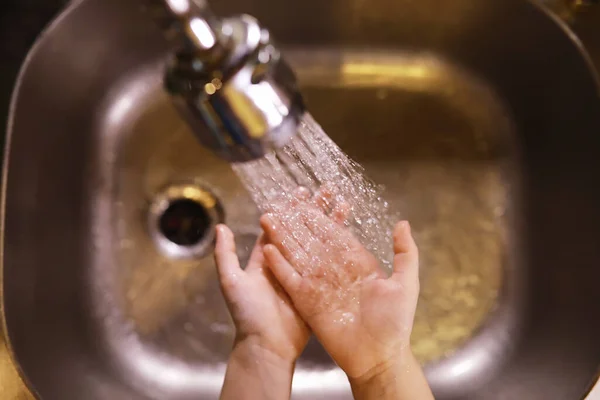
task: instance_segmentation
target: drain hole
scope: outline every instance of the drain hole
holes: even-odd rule
[[[209,188],[196,184],[180,184],[168,186],[156,195],[150,205],[148,215],[148,224],[149,232],[157,247],[164,255],[170,258],[198,258],[207,256],[211,251],[214,245],[215,233],[215,226],[224,221],[224,211],[219,200]]]
[[[199,243],[204,237],[211,226],[210,219],[207,212],[203,206],[197,202],[192,200],[183,198],[172,201],[159,219],[159,231],[170,241],[181,246],[193,246]]]

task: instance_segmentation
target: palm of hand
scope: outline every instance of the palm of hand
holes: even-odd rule
[[[296,311],[287,295],[281,288],[266,265],[263,252],[264,240],[260,238],[253,250],[245,271],[241,269],[236,255],[233,235],[227,227],[219,227],[219,235],[215,255],[219,272],[220,280],[225,298],[236,327],[236,341],[249,340],[266,350],[285,360],[295,360],[300,354],[307,343],[310,332],[308,328]]]
[[[339,336],[342,340],[335,341],[331,336],[331,343],[340,349],[340,363],[347,366],[346,371],[351,378],[364,376],[370,371],[400,355],[410,345],[410,337],[416,305],[416,299],[406,295],[404,288],[394,280],[379,277],[362,282],[360,286],[360,300],[359,309],[355,322],[339,332]],[[326,329],[329,324],[325,321],[323,324]],[[348,338],[347,344],[343,338]],[[357,364],[356,360],[361,360]]]
[[[291,217],[267,217],[262,219],[263,227],[269,239],[278,249],[268,245],[265,249],[269,263],[275,274],[290,296],[295,306],[335,361],[351,378],[361,376],[396,357],[408,346],[418,293],[418,279],[416,249],[409,232],[399,232],[397,255],[395,259],[395,271],[392,277],[386,279],[379,270],[378,261],[344,227],[334,223],[317,210],[308,207]],[[302,238],[301,242],[290,242],[289,237]]]

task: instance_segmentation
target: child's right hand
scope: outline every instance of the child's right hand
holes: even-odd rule
[[[317,208],[307,203],[301,203],[288,215],[264,215],[260,221],[269,243],[263,249],[270,268],[291,299],[297,310],[335,361],[347,374],[351,382],[367,382],[393,368],[409,368],[416,363],[410,351],[410,337],[419,291],[418,264],[418,251],[407,222],[398,222],[394,234],[394,267],[392,276],[386,279],[380,271],[377,259],[343,226],[333,221]]]

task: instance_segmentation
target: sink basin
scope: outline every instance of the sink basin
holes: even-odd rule
[[[600,251],[596,243],[600,235],[600,172],[597,155],[600,144],[600,99],[598,81],[586,55],[561,24],[531,3],[508,0],[501,2],[459,0],[447,5],[433,1],[329,1],[279,2],[226,0],[213,4],[220,14],[247,12],[261,19],[281,43],[302,84],[311,112],[340,147],[365,167],[370,177],[387,186],[387,197],[413,225],[422,256],[422,286],[412,343],[438,399],[575,398],[583,396],[594,380],[600,358]],[[175,111],[162,87],[161,76],[169,51],[152,22],[133,3],[116,0],[84,0],[70,6],[41,37],[25,62],[13,100],[5,165],[3,261],[3,316],[14,360],[30,389],[43,399],[217,399],[234,333],[219,287],[212,257],[213,227],[224,221],[236,232],[239,256],[245,260],[259,232],[258,211],[228,164],[201,147]],[[295,399],[351,399],[348,382],[316,340],[311,340],[296,369],[292,394]]]

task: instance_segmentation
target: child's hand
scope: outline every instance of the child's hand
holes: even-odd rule
[[[418,367],[410,351],[409,342],[419,291],[418,266],[418,252],[407,222],[401,222],[396,226],[394,234],[394,269],[391,278],[385,278],[379,270],[378,262],[347,229],[324,215],[322,211],[306,203],[301,203],[292,214],[262,216],[261,223],[269,243],[264,248],[266,258],[271,269],[292,300],[297,310],[335,361],[347,374],[351,381],[358,382],[368,380],[390,368],[396,368],[400,365]]]
[[[224,225],[218,225],[217,230],[217,238],[215,257],[222,289],[236,328],[235,346],[249,346],[262,352],[267,352],[269,357],[274,356],[285,363],[294,363],[306,345],[309,337],[310,331],[295,310],[289,298],[279,285],[264,262],[263,248],[264,240],[260,238],[254,248],[246,268],[242,270],[237,257],[233,233]]]

